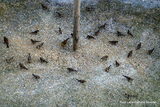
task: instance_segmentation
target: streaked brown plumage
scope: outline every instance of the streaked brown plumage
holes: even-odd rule
[[[57,17],[62,18],[63,17],[62,13],[58,12],[56,12],[57,16]]]
[[[42,42],[41,41],[30,39],[32,44],[34,44],[38,42]]]
[[[123,75],[123,77],[125,77],[126,78],[128,82],[133,81],[133,78],[132,78],[128,76]]]
[[[89,35],[88,34],[86,38],[89,39],[95,39],[95,37]]]
[[[150,50],[148,50],[148,55],[151,55],[153,53],[154,49],[154,48]]]
[[[106,55],[101,58],[103,60],[107,60],[108,59],[108,55]]]
[[[133,37],[134,37],[132,33],[131,33],[129,29],[127,32],[128,36],[129,35]]]
[[[6,59],[6,61],[9,65],[12,61],[13,63],[14,58],[15,57],[11,57],[11,58]]]
[[[77,81],[81,83],[85,83],[86,81],[87,80],[82,80],[76,79]]]
[[[133,51],[132,50],[130,51],[129,52],[127,56],[128,58],[131,57],[132,57]]]
[[[23,69],[28,70],[28,69],[24,64],[20,63],[19,62],[20,69]]]
[[[40,76],[33,74],[31,75],[36,79],[40,79]]]
[[[90,12],[94,10],[94,8],[92,7],[87,6],[85,9],[86,11]]]
[[[31,55],[32,54],[28,53],[27,62],[30,63],[31,63]]]
[[[141,47],[141,43],[139,43],[136,48],[136,50],[139,50]]]
[[[105,29],[106,23],[98,27],[100,30]]]
[[[105,68],[105,72],[109,72],[109,71],[111,67],[111,64],[110,66]]]
[[[120,65],[120,63],[116,61],[115,62],[116,67],[119,67]]]
[[[4,36],[4,44],[5,44],[8,49],[9,47],[9,42],[8,38]]]
[[[49,62],[45,59],[41,57],[40,58],[40,62],[43,63],[47,63]]]
[[[49,10],[49,9],[46,5],[41,3],[42,9],[45,10]]]
[[[125,35],[118,31],[117,30],[117,35],[118,37],[122,36],[126,36]]]
[[[65,47],[69,39],[68,37],[67,39],[61,42],[61,47]]]
[[[36,30],[32,32],[30,32],[30,34],[35,35],[37,35],[39,31],[40,30]]]
[[[60,27],[59,28],[59,34],[62,34],[62,31]]]
[[[112,45],[117,45],[118,43],[118,41],[110,41],[108,42]]]
[[[98,36],[100,32],[100,30],[98,30],[93,34],[96,36]]]
[[[73,33],[71,33],[71,37],[73,38]]]
[[[67,68],[68,72],[76,72],[78,71],[72,68]]]
[[[37,44],[36,48],[39,49],[45,44],[43,43],[42,43],[38,45]]]

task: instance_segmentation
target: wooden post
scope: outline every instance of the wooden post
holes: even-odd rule
[[[80,26],[80,0],[74,0],[74,20],[73,25],[74,23],[73,34],[73,51],[76,51],[78,47],[79,38]]]

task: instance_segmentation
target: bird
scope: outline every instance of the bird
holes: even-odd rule
[[[85,83],[86,81],[87,80],[82,80],[76,79],[77,81],[81,83]]]
[[[9,65],[14,59],[14,57],[13,57],[6,59],[6,61]]]
[[[39,78],[40,80],[40,76],[33,74],[32,75],[33,77],[38,80]]]
[[[89,39],[95,39],[95,37],[89,35],[88,34],[86,38]]]
[[[141,42],[137,45],[136,50],[139,50],[141,47]]]
[[[128,76],[123,75],[123,77],[124,77],[129,81],[127,82],[133,81],[133,78],[132,78]]]
[[[66,45],[69,39],[68,37],[66,40],[65,38],[65,40],[61,42],[61,47],[63,47],[63,49]]]
[[[129,52],[127,56],[128,58],[132,56],[133,52],[132,50],[130,51]]]
[[[129,35],[133,37],[134,37],[132,33],[131,33],[129,29],[127,32],[128,36]]]
[[[106,23],[98,27],[99,29],[100,30],[105,29]]]
[[[96,36],[98,36],[100,32],[100,30],[98,30],[93,34]]]
[[[122,36],[126,36],[125,35],[118,31],[117,30],[117,35],[118,37]]]
[[[30,34],[35,35],[37,35],[39,31],[40,30],[36,30],[32,32],[30,32]]]
[[[32,44],[34,44],[38,42],[42,42],[41,41],[30,39]]]
[[[28,53],[27,62],[30,63],[31,63],[31,55],[32,54]]]
[[[109,72],[109,71],[111,67],[111,65],[105,68],[105,72]]]
[[[45,5],[42,3],[40,3],[42,7],[43,10],[49,10],[49,8]]]
[[[71,37],[73,38],[73,33],[71,33]]]
[[[40,62],[43,63],[47,63],[49,62],[45,59],[41,57],[40,58]]]
[[[59,34],[62,34],[62,31],[60,27],[59,28]]]
[[[94,8],[92,7],[87,6],[85,9],[87,12],[90,12],[94,10]]]
[[[107,60],[108,59],[108,55],[106,55],[101,58],[103,60]]]
[[[78,71],[72,68],[68,68],[66,69],[70,72],[76,72]]]
[[[39,49],[44,45],[43,41],[42,43],[36,46],[37,49]]]
[[[108,42],[112,45],[117,45],[118,43],[118,41],[110,41]]]
[[[116,61],[115,62],[116,67],[119,67],[120,65],[120,63]]]
[[[62,13],[58,12],[56,12],[58,18],[59,16],[59,18],[63,17]]]
[[[8,38],[4,36],[4,44],[5,44],[8,49],[9,47],[9,42]]]
[[[148,55],[151,55],[153,53],[154,49],[154,48],[150,50],[148,50]]]
[[[20,69],[23,69],[28,70],[28,69],[24,64],[20,63],[19,62]]]

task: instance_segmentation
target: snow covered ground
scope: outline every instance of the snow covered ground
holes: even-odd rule
[[[8,4],[6,3],[0,3],[0,7],[5,12],[1,12],[0,21],[0,91],[0,106],[26,106],[71,107],[90,107],[127,106],[142,106],[146,105],[157,106],[160,101],[159,93],[160,85],[159,87],[160,73],[160,42],[159,17],[158,13],[160,10],[158,9],[145,10],[143,7],[137,8],[132,7],[118,3],[99,1],[101,2],[94,6],[95,10],[88,12],[84,9],[86,5],[82,5],[81,14],[81,31],[79,48],[76,52],[72,52],[71,48],[72,44],[72,39],[68,40],[67,47],[63,49],[60,45],[62,41],[71,36],[73,26],[72,23],[72,6],[68,4],[60,6],[54,5],[49,5],[49,11],[45,10],[42,10],[38,0],[34,2],[30,2],[30,0]],[[93,35],[98,28],[98,26],[103,24],[106,23],[105,29],[101,30],[98,36],[91,40],[86,39],[87,35]],[[35,39],[44,42],[44,46],[40,50],[36,49],[36,45],[31,44],[30,39]],[[9,37],[10,47],[9,50],[3,43],[3,36]],[[131,104],[123,104],[126,102],[135,102],[133,101],[152,102],[151,104],[147,103]],[[24,64],[30,70],[22,70],[18,67],[20,62]],[[39,58],[41,57],[47,59],[49,63],[47,64],[40,63]],[[132,82],[128,82],[122,75],[127,75],[134,79]],[[117,30],[128,36],[123,37],[117,37],[116,33]],[[27,59],[28,53],[31,53],[32,59],[32,63],[28,64]],[[67,69],[69,66],[77,70],[78,72],[69,73]],[[115,46],[111,45],[108,41],[111,41],[116,39],[119,43]],[[5,60],[13,56],[14,60],[9,65]],[[141,42],[143,47],[139,50],[135,50],[136,45]],[[127,53],[133,49],[133,56],[127,59]],[[40,32],[36,35],[31,35],[30,32],[38,29]],[[155,48],[154,52],[150,55],[147,54],[147,51],[153,48]],[[36,80],[32,75],[33,73],[40,76],[40,79]],[[58,18],[56,12],[59,12],[63,14],[63,18]],[[100,59],[107,54],[109,58],[105,61]],[[84,83],[80,83],[75,79],[82,79],[87,81]],[[134,37],[129,36],[127,34],[128,28],[134,36]],[[109,72],[105,72],[105,68],[111,65]],[[119,62],[120,66],[116,68],[115,59]],[[59,35],[58,31],[59,27],[61,28],[63,33]],[[126,94],[137,97],[132,97],[128,98]]]
[[[118,1],[122,1],[124,3],[130,4],[134,6],[138,6],[136,5],[142,6],[146,8],[151,8],[160,7],[160,0],[116,0]],[[48,0],[52,2],[65,3],[73,3],[73,0]],[[85,2],[91,4],[95,4],[99,1],[101,0],[82,0],[80,1]],[[108,1],[116,1],[114,0],[105,0]]]

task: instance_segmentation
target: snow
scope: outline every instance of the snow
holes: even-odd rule
[[[31,2],[25,1],[25,4],[14,4],[15,8],[12,6],[8,9],[5,15],[0,18],[1,23],[0,28],[0,51],[0,104],[6,106],[54,106],[63,107],[67,106],[72,107],[105,107],[111,103],[129,100],[123,95],[126,93],[136,95],[139,97],[129,99],[132,101],[152,100],[158,102],[159,98],[157,83],[159,78],[159,55],[160,42],[158,30],[156,32],[152,26],[138,22],[144,18],[139,16],[120,13],[113,9],[112,11],[108,10],[104,7],[104,10],[99,9],[104,4],[97,4],[96,10],[90,13],[86,12],[82,5],[81,27],[81,31],[79,48],[76,53],[72,51],[72,39],[69,40],[66,48],[64,50],[59,44],[68,37],[70,37],[73,28],[72,21],[72,9],[69,4],[59,7],[56,5],[51,6],[49,11],[45,11],[41,9],[38,2]],[[97,36],[95,40],[87,40],[86,37],[89,34],[93,34],[99,25],[103,24],[107,23],[106,28],[100,32],[99,36]],[[115,35],[117,30],[122,31],[125,35],[130,28],[135,36],[134,38],[128,36],[119,38]],[[43,48],[39,50],[35,49],[36,45],[32,45],[30,41],[31,38],[45,42]],[[8,50],[3,43],[3,35],[9,38],[11,47]],[[56,11],[63,9],[64,18],[57,18],[54,13]],[[30,69],[28,70],[21,70],[18,65],[19,61],[23,63]],[[14,56],[14,60],[11,64],[7,64],[4,60],[10,56]],[[41,64],[38,57],[43,57],[50,62],[47,64]],[[117,46],[113,46],[107,42],[111,40],[118,40],[119,42]],[[27,64],[27,56],[30,52],[33,60],[31,64]],[[71,67],[79,71],[76,73],[68,73],[67,67]],[[130,84],[122,75],[128,75],[134,79]],[[155,47],[155,50],[151,56],[147,55],[147,50],[152,48]],[[37,35],[31,35],[28,33],[37,29],[41,30]],[[142,42],[142,48],[136,51],[135,48],[140,41]],[[133,55],[130,59],[126,57],[130,50],[133,50]],[[38,80],[34,79],[32,75],[33,73],[42,77]],[[101,58],[106,55],[110,56],[107,61],[102,61]],[[87,81],[83,84],[79,83],[76,79],[83,79]],[[111,64],[111,68],[108,73],[103,70]],[[61,27],[63,34],[59,35],[57,32],[59,27]],[[120,67],[115,67],[115,59],[120,63]]]

